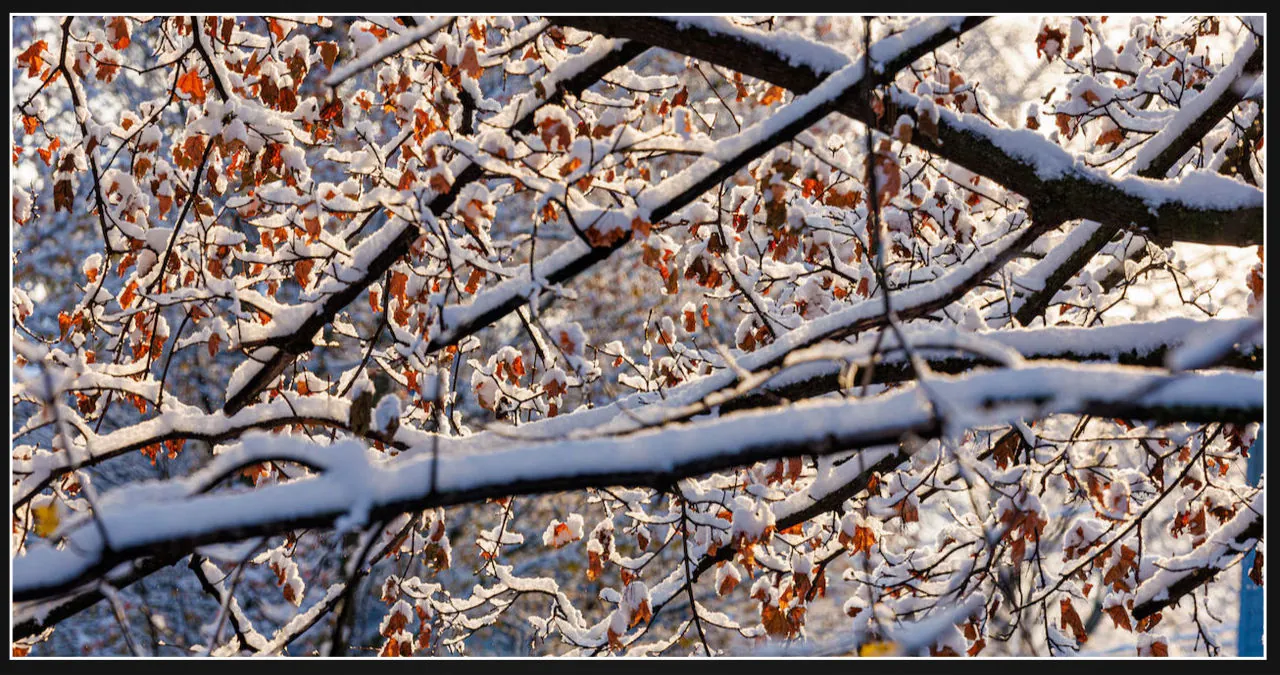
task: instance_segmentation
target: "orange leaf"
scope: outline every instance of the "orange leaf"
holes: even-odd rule
[[[321,233],[321,224],[318,218],[304,218],[304,224],[309,237],[309,244],[317,241]]]
[[[120,50],[128,47],[131,41],[129,27],[125,17],[121,16],[116,16],[109,22],[107,31],[109,39],[113,40],[112,45],[114,49]]]
[[[419,393],[420,391],[417,381],[418,372],[411,370],[406,370],[405,374],[407,382],[407,388],[410,393]]]
[[[562,149],[566,149],[572,144],[572,131],[565,125],[552,118],[546,118],[539,125],[540,135],[548,150],[554,149],[553,141],[557,141]]]
[[[876,542],[874,531],[869,528],[861,526],[855,526],[855,532],[851,539],[854,552],[869,552]]]
[[[483,67],[479,64],[477,52],[474,45],[468,45],[464,52],[463,56],[459,65],[460,69],[468,74],[474,79],[478,79],[483,71]]]
[[[652,619],[652,612],[648,600],[642,600],[640,604],[632,613],[629,624],[629,628],[633,627],[643,621],[647,622]]]
[[[782,100],[785,90],[778,86],[772,85],[760,99],[760,105],[770,105],[781,100]]]
[[[896,158],[886,152],[877,152],[876,161],[882,174],[879,178],[884,182],[880,185],[879,200],[881,206],[887,205],[891,199],[901,191],[902,182],[900,168]]]
[[[47,47],[47,43],[43,40],[38,40],[30,46],[17,57],[16,61],[19,66],[28,66],[28,77],[34,78],[38,76],[44,64],[41,54]]]
[[[1119,128],[1114,128],[1099,135],[1096,142],[1097,145],[1104,145],[1109,144],[1113,146],[1117,145],[1123,141],[1125,137],[1124,131]]]
[[[1060,603],[1061,615],[1060,627],[1064,629],[1069,627],[1077,641],[1083,643],[1087,641],[1088,636],[1080,617],[1075,610],[1071,601],[1069,598],[1063,598]]]
[[[122,308],[126,309],[131,306],[136,294],[138,284],[136,280],[131,281],[119,298],[119,302]]]
[[[343,104],[341,98],[336,98],[323,107],[320,112],[320,119],[327,121],[340,121],[342,116],[343,108]]]
[[[388,288],[388,293],[389,297],[394,298],[404,303],[405,301],[405,296],[407,280],[407,275],[401,272],[392,272]]]
[[[331,70],[339,52],[339,48],[336,42],[321,42],[319,45],[319,50],[327,70]]]
[[[60,146],[60,139],[55,136],[46,148],[38,148],[37,151],[42,160],[47,166],[51,165],[53,152]]]
[[[611,650],[619,651],[623,649],[624,646],[621,642],[618,634],[613,631],[612,627],[610,627],[607,632],[607,636],[608,644]]]
[[[574,157],[568,162],[564,163],[561,167],[559,172],[561,177],[566,177],[582,165],[582,159]]]
[[[310,279],[310,273],[314,265],[314,259],[304,259],[296,262],[294,266],[294,278],[304,288],[309,285]]]
[[[792,627],[790,622],[782,611],[778,608],[771,605],[763,605],[761,612],[762,624],[768,634],[777,637],[790,637],[792,634]]]
[[[594,581],[600,577],[604,570],[602,559],[599,553],[592,551],[588,551],[588,560],[587,577],[589,581]]]
[[[200,103],[204,101],[206,96],[206,92],[203,78],[194,70],[188,70],[184,75],[180,77],[177,83],[177,90],[188,94],[193,102]]]
[[[1071,117],[1065,113],[1056,113],[1055,118],[1055,122],[1061,134],[1070,138],[1072,134],[1071,131]]]
[[[1114,627],[1123,628],[1127,631],[1133,631],[1129,615],[1122,605],[1115,605],[1104,610],[1109,615],[1113,622]]]

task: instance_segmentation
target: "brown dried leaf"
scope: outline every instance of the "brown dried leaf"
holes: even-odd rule
[[[1070,628],[1076,640],[1081,643],[1087,642],[1088,636],[1083,624],[1072,603],[1069,598],[1063,598],[1060,603],[1061,615],[1060,628]]]

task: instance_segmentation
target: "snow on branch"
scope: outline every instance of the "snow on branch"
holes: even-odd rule
[[[14,603],[11,621],[13,637],[16,641],[36,635],[104,599],[102,581],[117,589],[122,589],[158,571],[179,562],[181,555],[162,558],[149,557],[126,563],[107,573],[100,579],[95,579],[69,593],[56,598],[28,603]]]
[[[350,401],[342,397],[320,395],[298,396],[284,392],[278,399],[248,407],[231,416],[220,413],[208,415],[190,408],[171,407],[168,411],[148,420],[102,435],[89,436],[83,444],[87,452],[74,461],[63,452],[38,451],[31,459],[13,461],[13,472],[23,478],[14,488],[14,506],[22,505],[38,494],[56,478],[68,472],[96,464],[109,459],[150,446],[178,440],[193,440],[216,443],[236,438],[250,430],[277,428],[290,424],[311,424],[339,428],[347,428]],[[420,443],[428,435],[406,427],[397,430],[397,437],[407,440],[385,439],[396,445],[407,446],[411,438]]]
[[[433,35],[453,22],[456,17],[438,17],[420,26],[414,27],[395,36],[382,41],[372,48],[333,71],[323,82],[326,87],[336,87],[358,73],[373,67],[385,59],[395,55],[404,50]]]
[[[1160,569],[1136,590],[1132,612],[1135,619],[1143,619],[1156,613],[1208,582],[1250,550],[1263,535],[1263,519],[1265,511],[1265,490],[1259,489],[1250,503],[1199,546],[1187,554],[1167,559],[1157,564]]]
[[[1180,108],[1169,123],[1140,147],[1130,171],[1138,177],[1163,178],[1182,156],[1200,141],[1244,99],[1245,87],[1237,86],[1252,82],[1262,69],[1262,42],[1248,37],[1227,67],[1218,72],[1206,88]],[[1016,316],[1020,324],[1027,325],[1047,308],[1060,288],[1083,269],[1122,229],[1119,223],[1104,224],[1093,220],[1084,220],[1074,226],[1068,236],[1019,280],[1022,285],[1029,283],[1035,290],[1027,297],[1018,299],[1020,304]]]
[[[410,250],[421,230],[414,223],[393,217],[386,225],[358,247],[351,264],[338,268],[330,287],[323,288],[322,300],[289,308],[288,316],[277,316],[248,359],[237,369],[235,381],[229,383],[224,413],[233,414],[247,405],[273,382],[298,356],[313,349],[313,337],[348,305]],[[645,47],[623,41],[596,39],[582,52],[568,59],[542,78],[542,93],[515,98],[498,115],[498,119],[511,119],[513,130],[526,130],[532,127],[535,113],[544,105],[561,99],[563,92],[581,90],[636,56]],[[482,176],[482,167],[460,155],[451,163],[450,172],[457,177],[447,191],[431,200],[429,210],[437,217],[451,207],[463,188]]]
[[[1019,193],[1035,203],[1052,204],[1059,219],[1086,218],[1140,232],[1156,240],[1244,246],[1262,243],[1262,191],[1207,171],[1194,171],[1168,182],[1131,176],[1118,179],[1088,165],[1052,141],[1029,130],[997,128],[981,117],[926,105],[922,98],[891,87],[884,115],[875,115],[865,100],[854,97],[841,100],[838,110],[859,121],[874,120],[878,128],[889,133],[903,114],[917,122],[922,110],[933,116],[936,134],[916,133],[911,143]],[[573,17],[555,17],[557,23],[643,42],[735,70],[797,92],[807,92],[833,71],[834,57],[805,60],[797,58],[790,40],[783,46],[768,33],[738,26],[731,32],[713,32],[696,25],[659,17]]]
[[[1162,177],[1174,166],[1178,159],[1197,143],[1240,102],[1262,70],[1263,45],[1261,39],[1255,39],[1246,32],[1246,38],[1228,65],[1218,72],[1204,88],[1180,108],[1167,125],[1140,147],[1132,168],[1132,173],[1150,178]]]
[[[763,406],[779,394],[795,400],[837,391],[844,362],[864,354],[873,338],[839,348],[819,347],[809,353],[793,352],[783,368],[764,374],[758,386],[735,390],[718,400],[714,394],[733,387],[735,375],[727,370],[668,389],[665,397],[642,391],[614,402],[524,424],[519,431],[485,432],[464,438],[439,437],[438,441],[448,451],[488,449],[524,439],[561,438],[587,429],[597,434],[629,430],[637,424],[632,417],[620,414],[625,409],[645,420],[663,421],[684,420],[681,411],[718,405],[723,412]],[[1054,327],[982,333],[981,339],[1016,351],[1022,358],[1159,366],[1180,347],[1197,345],[1206,336],[1213,336],[1214,355],[1226,355],[1226,366],[1260,369],[1263,344],[1255,319],[1205,320],[1174,318],[1090,328]],[[136,425],[88,440],[89,454],[74,462],[63,453],[38,452],[31,460],[14,461],[14,471],[24,476],[14,489],[14,505],[24,504],[59,476],[149,446],[179,439],[216,443],[231,440],[253,430],[303,423],[345,428],[351,403],[343,398],[319,395],[299,396],[283,393],[284,398],[251,406],[232,416],[186,414],[177,409]],[[909,330],[907,335],[934,371],[959,374],[981,365],[998,365],[993,361],[962,350],[934,347],[963,344],[955,330],[925,328]],[[886,383],[910,379],[910,368],[902,354],[895,354],[896,336],[888,335],[884,343],[885,359],[876,367],[874,383]],[[424,445],[434,436],[403,425],[388,442],[402,449]],[[753,365],[763,357],[775,362],[780,348],[769,346],[755,354],[742,354],[741,361]]]
[[[242,448],[219,455],[216,466],[188,479],[125,487],[106,494],[95,514],[68,523],[59,531],[66,542],[61,548],[37,541],[12,562],[14,600],[33,601],[66,591],[133,558],[183,552],[194,546],[316,526],[350,526],[412,510],[474,501],[490,497],[616,485],[668,486],[680,478],[757,461],[806,453],[822,454],[895,442],[909,432],[922,437],[1024,417],[1067,413],[1150,420],[1157,422],[1231,420],[1242,423],[1262,419],[1264,382],[1256,377],[1224,372],[1170,376],[1144,369],[1056,364],[932,379],[930,388],[934,400],[945,401],[944,419],[936,417],[933,403],[915,386],[871,399],[800,404],[780,410],[746,413],[616,437],[558,442],[523,445],[490,452],[441,454],[436,463],[429,452],[387,461],[370,461],[360,442],[342,441],[326,448],[294,437],[248,436]],[[323,472],[317,476],[255,490],[192,494],[193,487],[206,484],[211,472],[273,456],[306,458]]]
[[[856,63],[810,96],[798,98],[773,117],[717,144],[710,156],[664,183],[663,188],[639,199],[646,216],[661,219],[687,205],[712,186],[777,145],[795,136],[829,112],[832,105],[857,99],[867,81]],[[407,250],[417,230],[402,220],[390,246],[382,250],[366,267],[359,280],[329,294],[313,311],[290,310],[308,315],[299,322],[281,322],[272,326],[273,336],[262,343],[270,348],[283,345],[260,366],[249,361],[229,390],[224,412],[234,413],[267,387],[297,355],[312,348],[312,336]],[[541,281],[510,279],[478,295],[467,305],[444,307],[442,313],[444,328],[432,338],[427,351],[436,351],[488,325],[522,306],[538,286],[565,282],[607,257],[630,241],[630,231],[608,245],[593,246],[576,239],[562,246],[536,265]],[[980,23],[982,19],[936,19],[922,22],[905,33],[891,37],[892,49],[873,47],[884,71],[890,74],[962,32]],[[597,77],[605,73],[589,69],[594,60],[603,62],[610,53],[633,54],[629,51],[611,52],[597,43],[585,53],[568,61],[545,79],[555,83],[541,90],[555,93],[568,77],[560,69],[568,69],[570,78],[589,71]],[[460,186],[478,176],[470,176],[459,167],[459,176],[438,211],[433,200],[432,210],[438,215],[450,206]],[[522,106],[526,98],[518,97],[507,106],[529,111],[522,116],[530,120],[538,106]],[[620,49],[620,43],[609,43],[609,49]],[[499,117],[515,117],[515,113],[500,113]],[[577,86],[589,84],[586,77]]]
[[[970,19],[960,22],[953,19],[936,18],[921,22],[908,31],[892,37],[883,45],[873,45],[884,72],[873,78],[865,77],[860,62],[847,62],[844,68],[832,74],[805,95],[797,98],[766,119],[716,143],[706,155],[676,175],[665,179],[660,186],[637,195],[638,218],[647,222],[657,222],[687,206],[711,188],[775,147],[784,143],[814,124],[842,102],[864,97],[867,83],[877,82],[980,22]],[[444,308],[444,330],[432,338],[429,351],[441,349],[505,316],[524,304],[539,285],[531,280],[508,280],[478,295],[470,304]],[[631,239],[630,216],[610,219],[622,223],[622,235],[615,241],[600,245],[589,245],[581,240],[570,241],[534,265],[543,285],[558,284],[570,280],[626,245]]]
[[[686,419],[692,411],[703,412],[717,405],[721,413],[775,404],[777,395],[793,400],[817,396],[839,390],[839,378],[847,363],[867,354],[878,338],[870,334],[849,345],[820,345],[809,350],[797,350],[789,345],[771,344],[755,352],[739,355],[738,365],[761,376],[752,385],[735,387],[738,375],[728,368],[666,390],[662,395],[655,392],[638,392],[606,405],[584,408],[557,417],[540,419],[500,433],[487,431],[454,441],[458,449],[476,450],[493,448],[509,442],[559,439],[585,432],[597,435],[634,430],[638,426]],[[1052,360],[1162,367],[1168,353],[1201,335],[1238,333],[1253,325],[1253,319],[1206,320],[1176,318],[1089,328],[1057,327],[995,331],[977,334],[980,339],[1013,350],[1026,360]],[[957,346],[961,344],[955,331],[912,327],[905,334],[933,370],[960,375],[978,366],[999,364],[958,348],[929,348],[933,345]],[[876,368],[873,383],[890,383],[911,379],[911,368],[904,355],[895,352],[898,339],[889,333],[880,348],[886,355]],[[1262,369],[1262,336],[1256,335],[1236,343],[1223,365],[1253,370]],[[781,367],[770,370],[769,363],[783,363]]]

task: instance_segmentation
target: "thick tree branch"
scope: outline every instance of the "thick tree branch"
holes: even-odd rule
[[[1092,328],[1047,328],[995,332],[982,336],[987,340],[1017,350],[1023,358],[1117,363],[1122,365],[1160,367],[1169,351],[1182,344],[1188,337],[1231,321],[1168,320]],[[721,414],[775,405],[779,397],[795,401],[838,391],[842,366],[839,362],[813,362],[794,367],[800,376],[789,375],[785,369],[757,389],[729,398],[718,406]],[[244,414],[249,418],[261,419],[261,423],[237,426],[216,434],[207,430],[175,429],[108,450],[101,449],[89,462],[75,465],[76,469],[171,437],[215,441],[237,437],[248,430],[288,424],[319,422],[292,417],[281,419],[259,414],[254,407]],[[20,638],[30,636],[96,603],[102,596],[92,589],[47,608],[44,622],[20,617],[14,635]],[[862,477],[816,500],[808,508],[778,517],[781,530],[831,510],[865,487],[866,472]],[[619,408],[640,404],[628,399],[610,405],[578,411],[527,426],[535,431],[551,422],[558,424],[557,433],[567,433],[569,428],[595,428],[602,416],[619,415]],[[959,374],[996,363],[975,354],[934,355],[926,348],[922,356],[935,372]],[[1250,370],[1261,369],[1263,348],[1260,340],[1238,344],[1221,365]],[[907,381],[912,375],[910,367],[894,354],[890,343],[888,357],[877,364],[872,381],[879,384]],[[133,569],[143,573],[111,577],[111,584],[121,589],[150,572],[172,564],[173,560],[142,559]],[[692,576],[694,581],[711,566],[733,554],[729,548],[714,556],[700,560]],[[886,472],[906,459],[901,452],[874,464],[868,471]],[[930,339],[928,334],[912,333],[910,339],[927,344]],[[56,478],[72,468],[60,467],[49,470]],[[490,434],[480,434],[471,441],[495,441]],[[342,423],[347,415],[338,411],[331,422]],[[38,489],[23,493],[28,500]],[[677,416],[672,421],[684,421],[688,416]]]
[[[669,179],[677,189],[656,188],[655,194],[639,196],[638,201],[648,220],[658,222],[692,203],[703,194],[775,147],[788,141],[850,100],[865,98],[870,87],[883,83],[913,61],[982,22],[985,17],[970,17],[955,25],[942,21],[921,25],[912,42],[898,35],[873,45],[888,54],[870,77],[860,71],[848,71],[841,81],[829,81],[824,91],[810,101],[796,101],[778,114],[783,123],[763,122],[738,134],[719,151],[716,159],[705,158],[682,172],[679,179]],[[528,283],[509,281],[477,297],[472,305],[461,308],[455,321],[445,312],[445,328],[431,340],[428,351],[442,349],[506,316],[528,302]],[[576,240],[554,253],[551,260],[538,265],[539,273],[551,284],[565,283],[607,258],[631,241],[631,231],[626,231],[608,245],[589,246]]]
[[[1132,615],[1139,620],[1146,618],[1177,602],[1182,598],[1213,579],[1263,537],[1263,513],[1266,504],[1263,494],[1259,493],[1252,503],[1241,509],[1240,513],[1200,546],[1187,555],[1165,561],[1156,575],[1144,582],[1136,592]]]
[[[298,325],[290,328],[284,334],[271,338],[254,351],[253,357],[263,362],[249,380],[236,391],[229,391],[223,410],[228,414],[233,414],[245,407],[274,382],[299,355],[307,353],[314,347],[313,337],[371,284],[380,278],[398,260],[407,254],[421,232],[413,223],[398,223],[402,229],[389,245],[369,262],[356,279],[330,294]],[[643,44],[621,43],[597,60],[573,75],[558,82],[542,103],[522,112],[514,122],[513,131],[531,130],[535,113],[543,106],[561,101],[565,92],[578,92],[594,83],[610,71],[628,62],[647,48]],[[429,209],[439,217],[452,206],[462,188],[483,176],[483,168],[469,161],[459,173],[447,192],[432,200]]]
[[[33,636],[90,607],[105,599],[100,586],[95,580],[88,584],[54,599],[33,603],[14,603],[12,617],[12,638],[18,640]],[[163,558],[143,558],[129,563],[123,568],[106,575],[105,580],[116,589],[122,589],[160,570],[173,565],[181,560],[182,555]]]
[[[1147,141],[1141,149],[1134,168],[1136,175],[1147,178],[1163,178],[1180,158],[1198,143],[1242,101],[1248,87],[1239,86],[1261,75],[1263,55],[1262,40],[1250,39],[1237,56],[1237,61],[1220,73],[1194,101],[1193,105],[1179,112],[1166,129]],[[1091,220],[1076,225],[1082,231],[1062,244],[1067,245],[1084,237],[1083,241],[1064,258],[1055,257],[1051,269],[1033,271],[1044,281],[1042,288],[1025,298],[1015,315],[1019,325],[1029,325],[1048,308],[1055,294],[1081,271],[1123,229],[1116,223],[1102,224]],[[1208,97],[1206,105],[1200,97]]]
[[[865,96],[865,88],[885,81],[901,68],[984,20],[979,17],[964,19],[956,25],[926,25],[929,30],[915,43],[905,43],[900,35],[876,44],[889,53],[873,78],[855,77],[832,93],[834,101],[822,100],[805,114],[760,138],[743,136],[744,144],[709,171],[695,165],[698,174],[689,186],[648,206],[649,218],[657,222],[697,199],[702,193],[779,144],[797,135],[843,102]],[[223,410],[233,414],[274,381],[297,356],[313,347],[312,336],[409,249],[418,232],[406,224],[402,235],[370,265],[362,278],[326,298],[323,308],[309,316],[300,327],[283,338],[266,341],[267,347],[277,349],[240,390],[231,394]],[[444,328],[429,344],[428,351],[440,350],[508,315],[527,302],[527,284],[510,281],[477,297],[454,321],[446,307]],[[588,246],[578,242],[578,248],[571,249],[540,269],[550,284],[565,283],[609,256],[630,241],[630,231],[616,241],[605,246]],[[620,64],[608,58],[561,84],[563,89],[583,88]],[[438,212],[434,201],[431,209],[438,215],[451,205],[460,186],[479,176],[479,166],[472,162],[451,188]],[[629,42],[613,54],[630,58],[645,48],[642,44]],[[531,125],[535,108],[521,119]],[[466,173],[474,168],[477,176],[471,177]]]
[[[95,516],[111,531],[112,548],[106,548],[99,530],[83,519],[66,527],[68,546],[59,549],[37,543],[13,562],[13,592],[15,601],[36,600],[67,591],[119,564],[140,557],[184,553],[199,545],[273,534],[297,528],[327,526],[343,516],[382,518],[409,511],[475,501],[490,497],[620,485],[664,487],[679,479],[752,462],[815,452],[828,453],[896,442],[907,433],[930,438],[942,432],[932,404],[913,387],[877,398],[798,405],[762,413],[747,413],[614,438],[561,441],[553,454],[541,443],[486,453],[451,454],[434,461],[430,453],[406,455],[381,465],[370,465],[362,443],[350,441],[323,448],[329,457],[324,475],[245,493],[213,494],[138,503],[117,497],[101,507]],[[1262,419],[1262,382],[1254,377],[1223,373],[1168,376],[1137,368],[1047,366],[977,373],[957,379],[937,377],[929,383],[933,398],[947,402],[947,411],[971,411],[947,422],[952,425],[988,424],[1026,416],[1028,404],[1036,407],[1039,415],[1070,413],[1166,422],[1212,420],[1245,424]],[[299,456],[313,457],[322,448],[299,440],[272,437],[273,451],[295,442]],[[219,461],[234,462],[234,453],[219,455]]]
[[[52,454],[37,465],[27,462],[14,461],[13,471],[18,474],[27,474],[14,489],[13,509],[24,505],[58,478],[70,472],[98,464],[103,461],[151,446],[175,440],[221,443],[238,437],[251,430],[280,428],[292,424],[314,425],[331,428],[348,429],[350,401],[333,397],[299,397],[259,404],[233,416],[217,415],[168,415],[153,418],[122,430],[93,438],[91,455],[73,463],[65,453]],[[415,437],[411,428],[397,429],[398,440],[375,431],[366,432],[366,438],[401,449],[409,447],[406,439]]]
[[[1181,241],[1242,246],[1259,244],[1262,239],[1262,193],[1227,179],[1198,174],[1198,185],[1151,181],[1133,177],[1119,180],[1082,166],[1070,153],[1030,130],[997,129],[978,117],[939,109],[935,135],[914,133],[911,143],[1025,196],[1034,203],[1051,203],[1061,208],[1063,219],[1086,218],[1128,229],[1161,242]],[[614,37],[627,38],[717,64],[800,93],[811,90],[828,74],[848,63],[849,57],[838,52],[797,64],[795,54],[777,46],[769,34],[724,23],[712,30],[702,24],[658,17],[561,16],[555,22]],[[883,115],[878,117],[857,97],[843,99],[837,110],[859,121],[875,120],[875,125],[888,134],[902,113],[917,121],[919,98],[901,91],[891,91]],[[1206,201],[1207,194],[1235,184],[1228,197]],[[815,43],[813,51],[824,49]]]

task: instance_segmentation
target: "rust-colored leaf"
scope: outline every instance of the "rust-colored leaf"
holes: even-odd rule
[[[601,555],[594,551],[588,551],[588,559],[587,576],[588,580],[593,581],[597,580],[603,572],[603,561]]]
[[[760,104],[767,106],[782,100],[785,90],[781,87],[774,85],[769,87],[759,100]]]
[[[35,78],[39,76],[44,65],[44,61],[42,55],[47,48],[47,43],[43,40],[38,40],[17,56],[16,62],[19,67],[27,66],[27,77]]]
[[[731,593],[738,584],[738,579],[730,575],[725,575],[725,576],[717,590],[718,595],[722,597]]]
[[[1061,616],[1060,627],[1065,629],[1069,627],[1078,642],[1083,643],[1087,641],[1088,637],[1081,619],[1075,609],[1070,598],[1063,598],[1060,603]]]
[[[310,274],[315,261],[309,258],[297,261],[294,265],[294,278],[304,288],[308,286],[310,282]]]
[[[614,651],[621,651],[624,647],[620,639],[620,636],[610,627],[607,632],[607,640],[610,649]]]
[[[332,70],[334,64],[339,52],[339,48],[336,42],[319,42],[319,51],[327,70]]]
[[[112,47],[117,50],[123,49],[129,46],[130,42],[130,30],[127,21],[124,16],[115,16],[109,21],[107,32],[108,37],[112,42]]]
[[[322,227],[319,219],[315,217],[304,218],[304,225],[309,238],[307,242],[312,243],[318,240],[322,231]]]
[[[1113,626],[1117,628],[1123,628],[1124,630],[1132,632],[1133,629],[1129,614],[1123,606],[1118,604],[1107,608],[1104,610],[1113,621]]]
[[[343,111],[343,101],[339,98],[335,98],[323,107],[320,112],[320,119],[326,121],[332,122],[341,126],[342,115]]]
[[[473,268],[469,276],[464,289],[468,294],[474,294],[478,289],[479,283],[484,279],[484,275],[483,271]]]
[[[761,616],[762,624],[769,635],[776,637],[790,637],[792,628],[786,616],[779,608],[768,604],[762,605]]]
[[[1108,144],[1114,146],[1124,141],[1125,136],[1124,131],[1117,127],[1103,133],[1098,136],[1096,143],[1099,146]]]
[[[128,309],[131,306],[136,295],[138,284],[136,279],[129,283],[119,297],[119,302],[122,308]]]
[[[553,150],[558,144],[561,149],[567,149],[572,143],[572,130],[563,124],[553,118],[546,118],[539,125],[540,136],[548,150]]]
[[[53,191],[55,211],[65,210],[71,213],[74,200],[74,192],[70,180],[64,179],[56,182]]]
[[[647,600],[642,600],[637,608],[632,611],[628,628],[633,627],[642,622],[646,622],[652,620],[652,611]]]
[[[483,71],[483,67],[479,64],[478,55],[474,44],[469,44],[464,51],[462,58],[459,64],[460,69],[474,79],[478,79]]]

